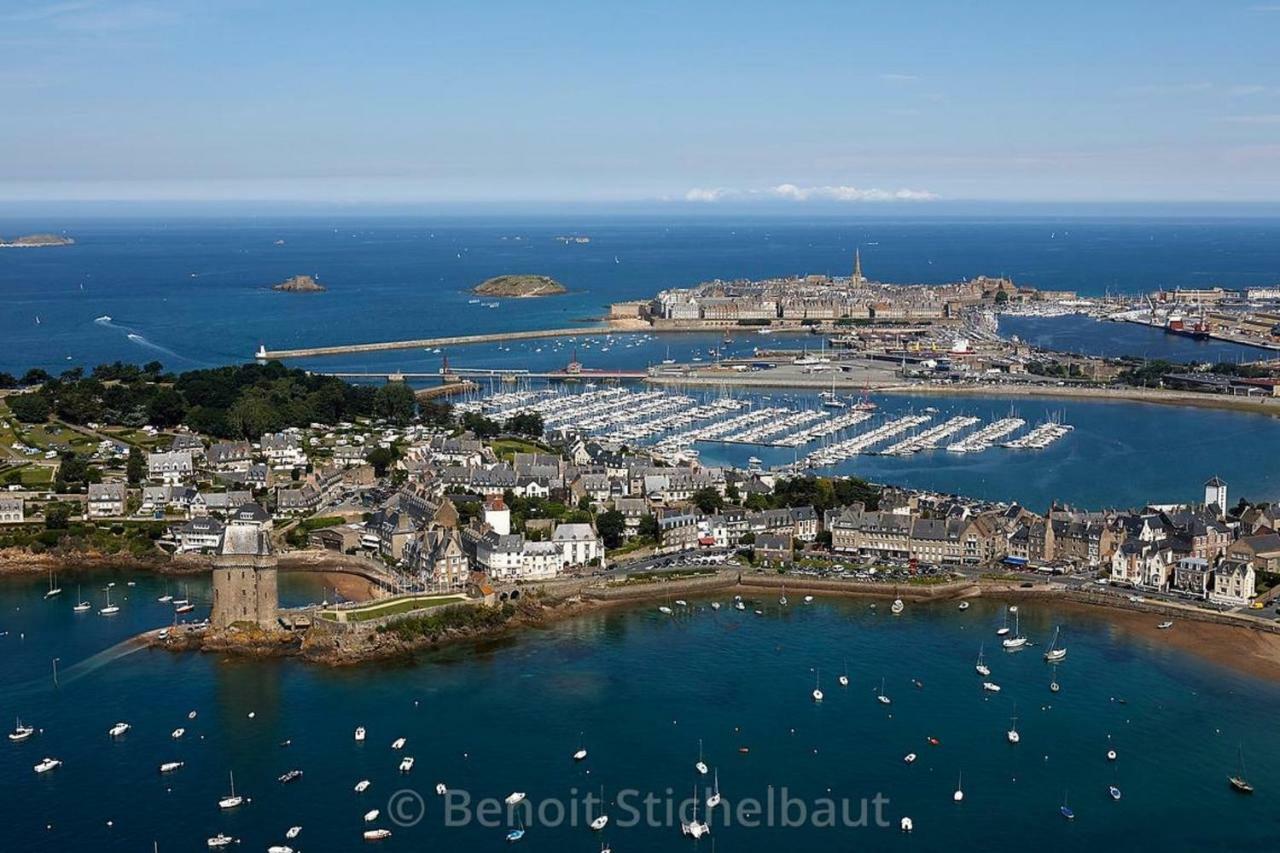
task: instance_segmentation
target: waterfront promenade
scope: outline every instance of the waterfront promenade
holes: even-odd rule
[[[617,330],[607,326],[596,326],[533,330],[453,336],[407,340],[270,350],[263,345],[254,353],[254,358],[260,360],[282,360],[298,358],[341,355],[355,353],[388,351],[412,349],[431,349],[440,347],[534,339],[598,334]]]

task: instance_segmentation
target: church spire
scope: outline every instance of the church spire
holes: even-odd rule
[[[852,284],[861,284],[864,280],[861,268],[860,257],[860,250],[855,247],[855,261],[852,278]]]

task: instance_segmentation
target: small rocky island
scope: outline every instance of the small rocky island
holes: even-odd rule
[[[298,293],[306,293],[325,292],[326,288],[309,275],[296,275],[274,286],[273,289],[278,291]]]
[[[568,292],[562,284],[547,276],[526,274],[502,275],[490,278],[473,288],[473,292],[482,295],[504,297],[536,297],[560,294]]]
[[[0,248],[23,248],[61,246],[71,245],[75,242],[73,238],[51,233],[42,233],[18,237],[8,242],[0,237]]]

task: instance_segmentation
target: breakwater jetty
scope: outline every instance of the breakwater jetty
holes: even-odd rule
[[[531,330],[442,337],[408,340],[271,350],[262,345],[253,356],[259,360],[281,360],[297,358],[341,355],[355,353],[441,347],[545,338],[593,335],[616,331],[608,326],[592,326],[554,329]]]

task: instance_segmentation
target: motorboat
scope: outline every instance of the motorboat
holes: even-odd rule
[[[912,752],[904,756],[903,761],[907,764],[911,764],[915,762],[918,757],[916,753]]]
[[[173,772],[184,766],[184,762],[180,761],[172,761],[163,763],[159,767],[159,772],[163,774]]]
[[[287,845],[270,845],[267,849],[267,853],[294,853],[293,848]]]
[[[442,782],[436,784],[435,789],[436,794],[440,796],[444,796],[447,792],[447,786]]]
[[[1122,796],[1120,789],[1114,785],[1109,785],[1108,791],[1111,798],[1115,801],[1119,801]]]
[[[374,821],[379,817],[380,813],[379,809],[372,809],[364,814],[363,818],[366,823],[370,823]]]
[[[363,742],[366,738],[366,729],[362,726],[358,726],[354,732],[354,740],[358,742]]]
[[[811,604],[814,600],[814,596],[810,595],[805,595],[802,601],[806,604]]]
[[[1161,622],[1156,626],[1158,629],[1165,630],[1169,629],[1173,627],[1173,622],[1169,620]]]
[[[913,831],[913,820],[909,817],[903,817],[900,822],[900,828],[902,832],[909,833]]]
[[[128,722],[118,722],[109,729],[108,733],[110,737],[118,737],[124,735],[130,730],[131,726]]]
[[[176,739],[182,738],[185,734],[185,728],[180,727],[175,729],[171,733],[171,738]]]
[[[207,839],[207,846],[212,849],[219,849],[230,845],[237,842],[237,839],[222,833],[216,835]]]
[[[291,769],[278,777],[278,781],[283,784],[291,783],[300,779],[303,777],[303,771],[299,769]]]
[[[984,691],[1000,693],[1001,687],[997,684],[993,682],[987,681],[982,684]]]
[[[1109,761],[1113,761],[1117,760],[1117,752],[1113,749],[1109,749],[1106,754],[1106,756]]]
[[[45,773],[54,770],[62,765],[62,761],[55,758],[45,757],[38,763],[33,768],[36,773]]]
[[[16,719],[14,730],[8,734],[8,739],[12,742],[21,742],[30,738],[35,732],[35,728],[31,726],[23,724],[20,719]]]
[[[369,788],[370,784],[371,784],[370,780],[364,779],[366,780],[360,780],[354,787],[354,791],[358,793],[362,793]]]
[[[901,614],[905,610],[905,605],[901,599],[895,599],[891,606],[891,613],[895,615]]]
[[[503,801],[509,806],[513,806],[518,804],[526,799],[526,793],[517,791],[510,794]]]
[[[406,738],[402,737],[398,737],[392,742],[391,747],[394,750],[398,750],[403,749],[407,742]]]
[[[411,756],[407,756],[400,762],[399,769],[400,773],[407,773],[411,771],[416,760]]]
[[[958,606],[958,610],[963,611],[967,611],[970,607],[970,602],[966,601],[962,601]]]
[[[299,825],[296,825],[289,828],[286,833],[286,838],[291,840],[297,838],[303,828]]]
[[[391,830],[382,828],[363,831],[362,838],[367,841],[376,841],[385,839],[391,836]]]

